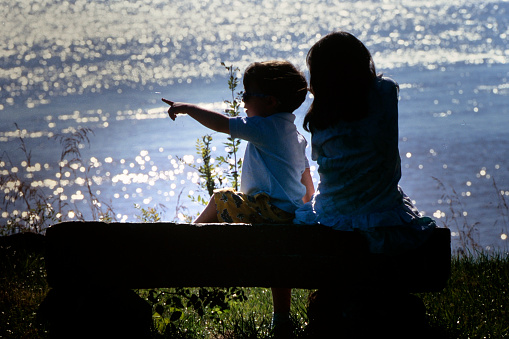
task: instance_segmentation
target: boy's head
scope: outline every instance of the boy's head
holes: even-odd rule
[[[290,62],[274,60],[273,61],[257,62],[250,64],[245,71],[243,79],[244,88],[248,97],[251,88],[255,88],[262,94],[275,97],[277,100],[276,112],[292,112],[298,108],[305,100],[307,93],[307,82],[302,72],[296,69]]]

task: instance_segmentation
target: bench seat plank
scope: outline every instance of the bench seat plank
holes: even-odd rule
[[[47,254],[46,261],[49,285],[53,287],[83,286],[87,287],[143,288],[216,286],[269,287],[274,286],[313,289],[320,288],[385,286],[389,288],[411,292],[429,292],[443,290],[450,275],[451,250],[449,229],[437,228],[428,242],[418,249],[393,256],[368,253],[366,244],[358,233],[335,231],[325,226],[313,225],[188,224],[157,223],[64,222],[51,226],[46,233]]]

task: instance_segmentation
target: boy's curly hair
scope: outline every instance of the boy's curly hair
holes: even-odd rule
[[[249,65],[244,72],[243,83],[245,88],[250,84],[256,84],[264,94],[271,95],[277,98],[279,103],[278,112],[292,112],[298,108],[305,100],[307,93],[307,82],[303,73],[297,69],[294,65],[287,61],[272,60],[263,62],[256,62]]]

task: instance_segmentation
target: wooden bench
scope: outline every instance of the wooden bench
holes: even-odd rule
[[[130,223],[64,222],[50,227],[46,233],[46,261],[48,282],[52,289],[47,302],[41,306],[54,324],[53,329],[62,327],[66,320],[55,320],[66,316],[66,312],[57,310],[74,296],[101,293],[102,302],[94,298],[97,307],[116,302],[103,300],[110,295],[118,295],[117,291],[170,287],[287,287],[308,289],[355,290],[369,289],[376,285],[378,290],[399,291],[403,293],[430,292],[441,291],[445,286],[450,275],[451,261],[450,233],[449,229],[437,228],[428,242],[419,248],[400,255],[370,254],[362,237],[354,232],[339,232],[323,226],[311,225],[185,224],[163,223]],[[83,305],[88,297],[83,297]]]

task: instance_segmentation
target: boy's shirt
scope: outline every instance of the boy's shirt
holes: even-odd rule
[[[309,165],[305,152],[307,141],[298,131],[294,123],[295,117],[292,113],[277,113],[267,117],[243,117],[229,118],[230,136],[248,141],[243,162],[240,191],[251,196],[263,192],[268,194],[271,198],[271,203],[282,210],[292,213],[303,204],[302,199],[306,192],[306,188],[301,182],[302,174]]]

